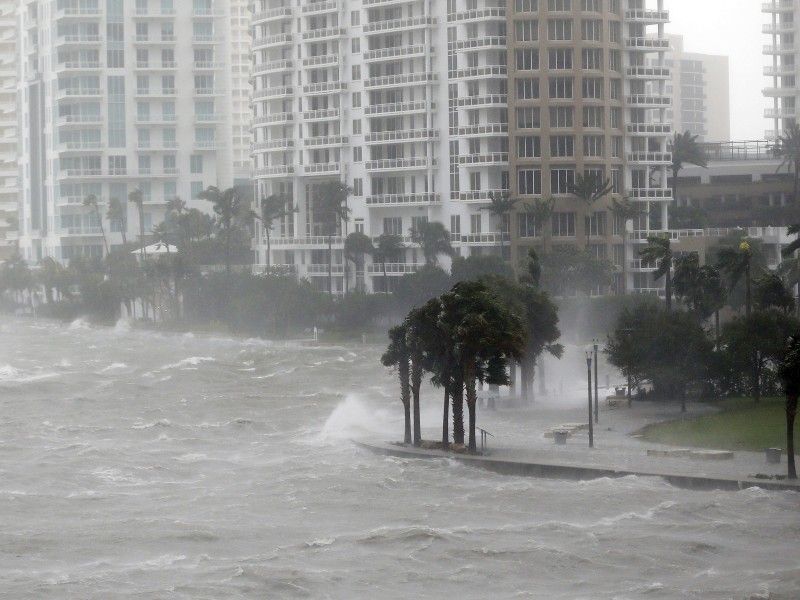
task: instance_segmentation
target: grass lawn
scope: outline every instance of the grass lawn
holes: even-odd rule
[[[698,447],[714,449],[733,450],[762,451],[770,447],[786,448],[785,398],[764,398],[758,405],[749,398],[734,398],[721,401],[715,404],[720,408],[720,413],[689,419],[685,419],[651,425],[641,431],[643,441],[686,447]],[[800,418],[795,421],[795,439],[800,442],[798,422]]]

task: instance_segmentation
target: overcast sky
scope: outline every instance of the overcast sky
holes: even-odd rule
[[[772,42],[767,36],[761,33],[762,25],[768,22],[769,15],[761,13],[762,0],[666,0],[665,7],[669,10],[671,23],[666,26],[667,32],[684,34],[684,51],[725,55],[729,57],[731,97],[731,136],[733,140],[762,139],[765,130],[772,129],[772,123],[763,118],[766,101],[760,91],[769,82],[762,74],[768,58],[761,53],[762,46]]]

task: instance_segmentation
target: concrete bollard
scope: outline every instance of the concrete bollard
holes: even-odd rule
[[[781,455],[782,451],[781,448],[767,448],[766,451],[766,459],[768,463],[773,464],[779,464],[781,461]]]
[[[554,430],[553,435],[555,444],[560,445],[566,445],[567,438],[570,433],[566,430]]]

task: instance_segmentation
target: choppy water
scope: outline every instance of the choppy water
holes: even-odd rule
[[[403,427],[393,376],[378,365],[379,347],[290,348],[257,341],[134,331],[122,325],[112,328],[0,319],[0,598],[115,598],[368,598],[727,599],[800,597],[800,495],[785,491],[698,492],[676,489],[655,478],[603,479],[585,483],[506,477],[443,461],[415,461],[375,456],[350,446],[346,437],[374,431],[382,439],[398,438]]]

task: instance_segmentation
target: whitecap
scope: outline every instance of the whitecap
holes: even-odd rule
[[[209,357],[195,357],[197,356],[184,359],[176,363],[169,364],[161,367],[163,370],[172,369],[182,369],[187,370],[200,364],[206,362],[215,362],[216,359]]]
[[[335,538],[323,538],[315,540],[306,543],[306,547],[322,547],[331,545],[335,542]]]
[[[88,320],[84,317],[79,317],[70,323],[69,330],[79,330],[88,329],[90,325]]]
[[[108,372],[109,371],[128,368],[128,365],[124,363],[116,362],[102,369],[101,369],[100,373]]]
[[[169,427],[172,425],[170,421],[166,419],[162,419],[149,423],[142,423],[141,421],[137,421],[132,427],[132,429],[147,429],[155,427]]]

